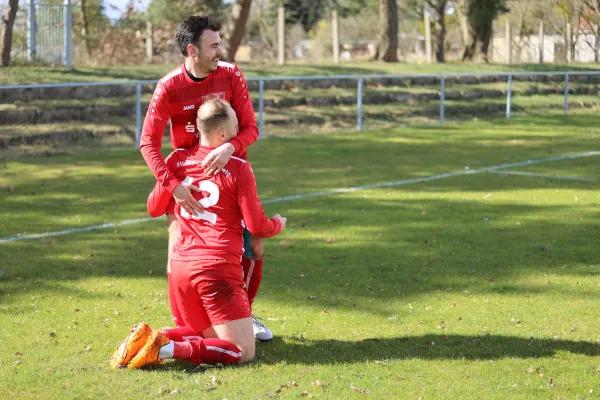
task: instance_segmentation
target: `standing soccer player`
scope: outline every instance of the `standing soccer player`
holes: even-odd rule
[[[207,16],[191,16],[182,21],[176,33],[176,42],[185,59],[183,64],[170,72],[157,83],[142,129],[140,151],[160,185],[171,193],[174,201],[167,211],[167,220],[169,236],[168,247],[169,258],[180,231],[178,222],[173,213],[175,203],[188,213],[203,212],[203,207],[194,198],[192,191],[200,191],[198,187],[182,182],[175,177],[160,153],[165,128],[169,119],[171,143],[174,149],[189,149],[198,143],[197,128],[195,123],[197,110],[204,101],[213,97],[224,99],[230,103],[239,121],[239,134],[230,141],[212,150],[205,159],[202,165],[210,175],[219,174],[232,155],[243,159],[247,158],[246,148],[258,138],[258,129],[246,82],[238,66],[220,61],[223,54],[219,32],[221,25],[215,18]],[[243,257],[242,265],[250,302],[254,301],[262,276],[262,239],[255,238],[246,248],[249,257]],[[273,333],[257,319],[253,318],[254,337],[261,340],[271,340]],[[170,258],[166,264],[169,273]]]
[[[147,324],[142,323],[135,327],[115,352],[110,363],[110,368],[138,368],[170,358],[184,359],[200,364],[235,364],[254,359],[255,349],[250,306],[239,262],[243,252],[243,229],[245,224],[253,235],[260,237],[273,237],[284,229],[287,221],[277,214],[271,220],[265,216],[257,194],[255,179],[249,163],[233,156],[218,175],[208,174],[201,166],[202,161],[217,147],[235,137],[238,129],[236,114],[227,102],[217,98],[205,102],[198,111],[198,123],[201,133],[201,143],[190,149],[175,150],[167,159],[167,164],[177,179],[196,184],[202,191],[193,194],[195,201],[203,203],[204,213],[190,213],[178,204],[175,208],[175,214],[180,226],[181,234],[176,242],[171,256],[169,289],[176,306],[172,313],[180,315],[179,327],[153,332]],[[149,199],[148,208],[151,214],[162,213],[171,196],[167,189],[158,182]]]

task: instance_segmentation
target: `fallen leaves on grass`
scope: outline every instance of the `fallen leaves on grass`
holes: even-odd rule
[[[307,341],[306,337],[305,339],[302,333],[300,336],[301,337],[293,337],[294,340],[301,342],[305,342]]]
[[[431,258],[429,261],[424,263],[423,266],[423,267],[427,267],[432,264],[436,262],[436,258]]]
[[[370,390],[356,387],[351,385],[350,388],[351,389],[355,391],[356,391],[367,394],[370,393]]]
[[[289,248],[294,246],[295,241],[291,240],[282,240],[279,242],[279,246]]]
[[[295,381],[291,381],[282,385],[274,391],[278,394],[281,393],[284,388],[294,387],[298,387],[298,385]]]

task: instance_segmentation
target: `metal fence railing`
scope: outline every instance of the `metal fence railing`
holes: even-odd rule
[[[450,78],[489,77],[497,77],[506,78],[507,89],[506,94],[506,118],[510,120],[511,112],[513,78],[525,76],[562,76],[564,87],[564,113],[567,114],[569,109],[569,76],[600,76],[600,71],[569,71],[567,72],[524,72],[490,73],[426,74],[349,75],[329,76],[303,76],[256,78],[247,78],[247,82],[258,82],[258,116],[259,138],[263,138],[264,134],[265,94],[265,82],[274,81],[327,80],[356,80],[357,90],[357,105],[356,128],[360,132],[363,128],[363,103],[364,83],[366,79],[409,79],[430,78],[439,79],[440,86],[439,95],[440,104],[439,111],[439,123],[444,125],[445,115],[446,82]],[[87,87],[100,86],[135,85],[136,101],[136,144],[139,148],[142,123],[142,106],[141,102],[142,92],[142,85],[154,85],[156,80],[142,80],[138,81],[68,83],[25,85],[6,85],[0,86],[0,90],[23,89],[36,89],[70,87]]]

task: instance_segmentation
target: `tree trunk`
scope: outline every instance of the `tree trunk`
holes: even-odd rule
[[[89,33],[89,23],[88,18],[86,12],[86,0],[81,0],[81,12],[80,16],[82,29],[81,30],[81,34],[83,38],[84,42],[85,51],[88,56],[90,56],[91,52],[88,33]]]
[[[379,0],[380,16],[380,22],[381,28],[379,41],[380,47],[379,56],[379,60],[387,62],[397,62],[398,60],[397,54],[398,38],[398,13],[396,0]]]
[[[487,24],[483,30],[483,34],[481,38],[480,37],[481,43],[481,52],[483,60],[485,63],[489,63],[488,54],[489,46],[491,41],[493,28],[492,27],[492,23],[490,22],[491,23]]]
[[[0,48],[1,66],[8,66],[10,63],[10,55],[12,47],[12,37],[13,27],[18,7],[18,0],[9,0],[8,4],[8,8],[2,20],[2,26],[0,32]]]
[[[231,62],[235,62],[235,56],[244,34],[247,21],[249,16],[252,0],[237,0],[236,6],[235,4],[233,10],[237,9],[237,15],[235,18],[234,26],[228,42],[227,55],[227,60]],[[236,14],[235,10],[234,15]]]
[[[508,11],[504,5],[504,0],[467,0],[465,4],[465,9],[461,11],[466,12],[468,27],[469,39],[463,53],[463,60],[472,60],[479,50],[484,61],[488,63],[488,51],[492,36],[493,22],[496,17],[501,14]]]
[[[600,0],[596,0],[594,3],[594,8],[596,21],[595,32],[594,30],[595,36],[594,56],[595,64],[599,62],[600,32]]]
[[[464,0],[459,0],[461,1],[456,2],[455,7],[454,6],[456,12],[457,18],[460,26],[460,30],[462,42],[463,47],[466,47],[469,40],[469,36],[468,25],[466,15],[463,7],[465,7]]]
[[[435,9],[436,14],[437,14],[435,30],[436,42],[436,62],[445,62],[445,51],[444,44],[446,35],[445,14],[445,9],[447,4],[447,0],[438,0]]]
[[[468,24],[468,32],[467,41],[464,48],[462,59],[462,61],[473,60],[479,40],[478,34],[475,28],[470,24]]]

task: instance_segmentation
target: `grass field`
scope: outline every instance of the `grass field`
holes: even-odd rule
[[[600,313],[597,301],[600,294],[600,229],[598,165],[600,145],[600,117],[592,112],[568,116],[551,115],[382,130],[266,139],[250,147],[250,156],[267,213],[288,216],[289,229],[281,236],[267,241],[264,278],[254,311],[274,330],[276,337],[271,343],[257,343],[257,359],[252,364],[233,368],[199,367],[181,362],[170,362],[148,371],[108,371],[109,356],[133,324],[143,320],[158,328],[170,324],[165,275],[166,232],[164,219],[63,235],[14,240],[24,236],[145,218],[145,200],[154,180],[135,149],[95,149],[84,155],[27,158],[0,166],[0,397],[25,399],[202,397],[211,399],[286,398],[499,398],[596,398],[600,392]],[[307,194],[387,183],[392,184],[332,194]]]
[[[294,76],[327,75],[398,74],[474,73],[492,73],[497,72],[530,71],[598,71],[598,64],[589,63],[583,64],[515,64],[511,65],[495,64],[462,63],[424,64],[368,62],[350,62],[337,65],[330,63],[320,63],[292,62],[286,63],[285,68],[274,63],[238,63],[246,77]],[[112,67],[78,67],[74,68],[37,66],[13,66],[0,70],[0,83],[6,85],[46,83],[143,80],[158,80],[177,65],[148,64]]]

